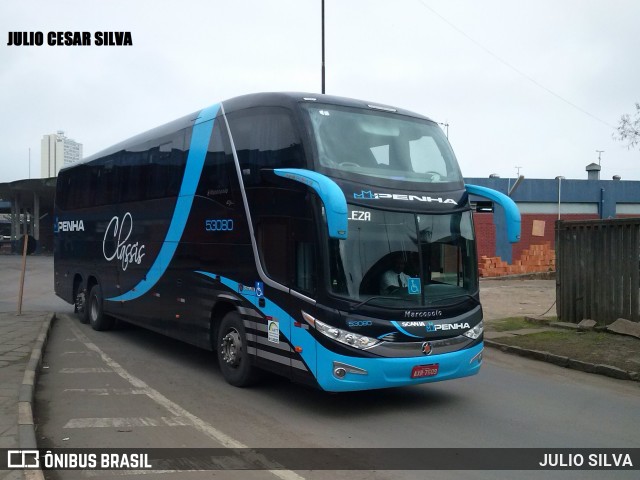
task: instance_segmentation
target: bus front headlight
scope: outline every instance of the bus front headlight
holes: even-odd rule
[[[467,336],[467,337],[475,340],[476,339],[483,333],[483,321],[480,321],[478,324],[469,330],[463,333],[463,335]]]
[[[302,311],[303,318],[310,324],[314,326],[317,331],[330,338],[339,342],[362,350],[370,348],[380,343],[380,340],[356,333],[333,327],[318,320],[304,311]]]

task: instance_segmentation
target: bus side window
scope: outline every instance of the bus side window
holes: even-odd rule
[[[147,162],[143,170],[145,179],[146,187],[145,198],[157,198],[176,197],[178,195],[184,172],[186,163],[186,154],[184,150],[184,138],[185,132],[182,130],[170,137],[163,137],[154,145],[148,149]]]
[[[197,195],[205,197],[231,209],[243,202],[239,196],[239,189],[233,156],[226,131],[223,127],[224,120],[218,116],[215,121],[207,152],[203,169],[197,191]]]
[[[312,196],[303,192],[279,189],[257,188],[254,197],[256,233],[259,253],[263,268],[269,277],[281,284],[304,293],[314,294],[317,286],[318,264],[317,258],[318,252],[312,202]]]
[[[120,161],[121,172],[119,184],[120,186],[120,202],[133,202],[142,200],[145,189],[146,180],[144,173],[144,166],[141,161],[142,156],[140,152],[124,151]]]
[[[291,219],[291,238],[294,243],[293,251],[295,256],[294,263],[295,274],[293,280],[293,287],[303,292],[315,293],[317,276],[316,267],[316,251],[315,247],[313,223],[311,220]]]
[[[89,190],[93,196],[92,205],[106,205],[115,203],[118,197],[119,186],[117,181],[116,160],[120,154],[113,154],[90,164],[89,183],[90,187]]]
[[[287,218],[275,217],[262,217],[258,223],[257,238],[259,251],[265,273],[271,278],[281,284],[289,285],[289,273],[287,239]]]
[[[306,293],[315,293],[317,283],[316,252],[314,236],[313,222],[309,219],[274,216],[261,218],[257,228],[259,250],[265,272],[272,279],[284,285]]]
[[[62,208],[74,209],[79,208],[85,208],[90,206],[91,198],[89,189],[87,187],[90,180],[90,171],[88,166],[81,165],[65,173],[65,192],[61,204]]]
[[[288,110],[284,108],[259,107],[230,113],[228,116],[231,133],[243,175],[243,179],[246,185],[254,185],[260,183],[260,168],[305,168],[303,151],[299,134]]]

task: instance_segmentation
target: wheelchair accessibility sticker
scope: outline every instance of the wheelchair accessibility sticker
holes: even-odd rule
[[[417,278],[409,278],[408,281],[408,293],[411,294],[420,294],[421,292],[421,282],[419,277]]]

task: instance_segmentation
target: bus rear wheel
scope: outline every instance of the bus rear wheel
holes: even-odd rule
[[[75,290],[74,297],[74,311],[78,317],[80,322],[84,324],[89,323],[89,309],[87,303],[86,289],[80,290],[78,285]]]
[[[94,330],[101,331],[112,329],[113,324],[113,318],[105,314],[103,308],[103,299],[100,286],[96,283],[91,289],[89,296],[88,304],[84,308],[88,310],[88,318],[91,326]]]
[[[255,370],[251,363],[247,347],[247,340],[243,322],[241,316],[236,312],[229,312],[223,318],[220,325],[217,338],[217,355],[222,375],[229,384],[239,387],[243,387],[248,386],[254,382],[255,378]]]

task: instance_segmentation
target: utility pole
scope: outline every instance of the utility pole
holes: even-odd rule
[[[322,53],[321,79],[321,93],[325,95],[325,31],[324,8],[324,0],[321,0],[321,19]]]
[[[598,154],[598,165],[601,165],[601,154],[605,152],[605,151],[600,150],[596,150],[596,151]]]
[[[515,167],[517,171],[517,178],[521,177],[520,176],[520,172],[519,174],[521,168],[524,168],[520,166],[515,166]]]

